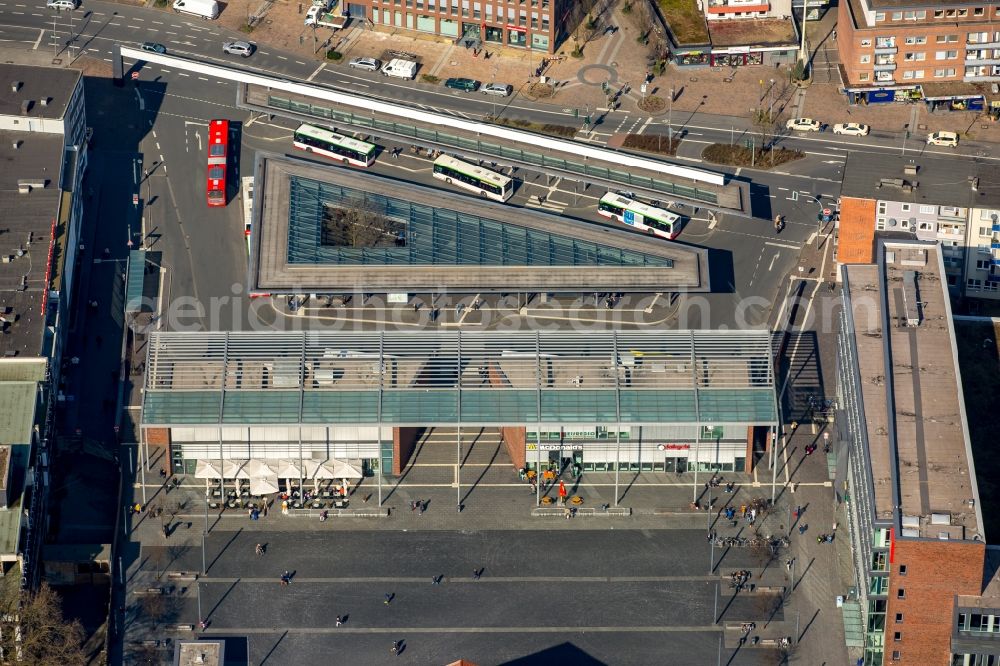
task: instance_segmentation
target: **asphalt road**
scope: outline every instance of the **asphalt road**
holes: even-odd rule
[[[172,54],[193,56],[283,76],[365,93],[371,97],[404,101],[427,109],[473,118],[494,112],[494,98],[448,90],[440,86],[390,81],[376,73],[353,70],[343,65],[320,64],[264,46],[247,60],[220,52],[223,40],[246,37],[201,20],[169,12],[89,0],[75,12],[54,12],[12,0],[0,1],[0,39],[38,49],[52,49],[55,55],[72,58],[81,53],[110,61],[112,47],[115,43],[134,44],[149,40],[164,43]],[[827,131],[815,136],[781,130],[782,144],[811,152],[809,167],[834,175],[836,168],[831,162],[846,151],[894,152],[903,148],[902,132],[879,131],[866,138],[838,137]],[[681,130],[700,141],[729,141],[752,128],[748,118],[677,112],[669,115],[675,131]],[[516,96],[503,103],[502,115],[521,117],[537,121],[575,125],[574,108],[534,103]],[[607,113],[602,125],[596,127],[592,139],[602,142],[611,132],[634,130],[642,125],[644,133],[667,133],[667,123],[662,119],[647,123],[648,117],[623,111]],[[965,141],[958,150],[927,149],[916,136],[910,142],[909,149],[941,156],[976,156],[989,151],[991,145]],[[802,163],[797,163],[793,175],[802,174]]]
[[[398,659],[420,664],[445,663],[462,657],[481,664],[513,663],[706,664],[722,659],[734,664],[776,664],[776,653],[760,648],[719,647],[724,624],[754,621],[763,629],[771,609],[750,593],[733,596],[723,578],[729,569],[760,566],[747,551],[727,561],[726,570],[707,576],[707,545],[700,530],[561,530],[557,531],[343,531],[315,533],[213,532],[208,538],[208,572],[175,610],[178,623],[197,623],[198,606],[209,625],[206,635],[249,635],[250,663],[320,663],[334,653],[356,663],[397,663],[388,648],[395,639],[407,645]],[[144,547],[144,569],[199,570],[199,548]],[[282,588],[277,578],[285,569],[295,573],[291,584]],[[140,640],[146,625],[135,622],[128,640]],[[780,609],[771,619],[775,631],[786,618]],[[255,542],[267,544],[265,556],[252,555]],[[341,628],[333,624],[337,614],[347,619]],[[482,579],[474,580],[473,571],[483,568]],[[394,596],[387,607],[384,602],[386,593]],[[431,582],[442,575],[440,586]]]
[[[95,80],[91,85],[95,152],[111,151],[127,163],[114,178],[105,178],[103,196],[124,206],[130,229],[122,228],[108,242],[124,254],[128,239],[161,253],[156,260],[163,270],[158,297],[175,307],[165,324],[175,330],[204,328],[224,330],[246,329],[251,326],[245,289],[247,264],[243,230],[241,193],[231,188],[229,205],[223,209],[208,208],[203,201],[207,122],[219,116],[235,121],[233,140],[242,144],[242,153],[229,175],[230,182],[238,185],[243,165],[250,166],[257,151],[295,154],[297,158],[309,157],[291,149],[292,124],[280,119],[272,121],[253,119],[235,107],[235,85],[149,67],[145,79],[118,89]],[[790,188],[776,191],[773,205],[795,210],[784,233],[776,237],[768,220],[724,216],[713,220],[703,211],[679,210],[689,216],[677,241],[713,249],[713,293],[706,298],[711,310],[692,309],[692,317],[679,323],[688,326],[736,326],[734,303],[751,295],[762,303],[748,310],[749,324],[763,323],[778,290],[779,279],[791,268],[804,241],[815,231],[814,216],[818,206],[811,191],[828,199],[832,195],[809,189],[793,202]],[[616,224],[596,214],[596,201],[601,191],[519,170],[520,186],[510,205],[531,207],[600,224]],[[371,171],[463,195],[432,178],[427,160],[404,152],[398,159],[390,159],[385,151]],[[648,315],[643,311],[637,325],[671,325],[671,304],[663,299]],[[258,307],[255,315],[268,324],[279,321],[277,313]],[[135,131],[135,139],[121,140],[122,117]],[[133,192],[140,196],[140,208],[130,206]],[[477,325],[475,315],[462,323]],[[448,310],[452,304],[448,301],[438,304]],[[546,198],[538,205],[536,195]],[[621,307],[630,308],[630,298]]]

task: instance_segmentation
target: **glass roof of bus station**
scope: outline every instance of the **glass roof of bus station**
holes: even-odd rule
[[[150,341],[143,404],[143,426],[218,425],[338,425],[437,426],[460,425],[481,426],[581,423],[745,425],[771,425],[777,418],[770,338],[768,331],[518,332],[446,332],[240,332],[154,333]]]
[[[594,266],[641,267],[672,267],[673,259],[582,240],[571,235],[530,228],[510,220],[502,221],[451,209],[439,198],[434,206],[384,194],[368,192],[341,184],[291,176],[288,239],[288,264],[385,265]],[[354,247],[324,243],[324,225],[329,223],[331,209],[364,210],[400,222],[398,242],[372,247]]]

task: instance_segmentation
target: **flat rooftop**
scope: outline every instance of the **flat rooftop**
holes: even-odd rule
[[[995,166],[977,163],[971,160],[940,159],[921,156],[902,156],[877,153],[849,152],[840,195],[857,198],[906,202],[939,206],[1000,208],[1000,171]],[[918,135],[914,141],[921,142],[922,137]]]
[[[11,64],[0,64],[0,115],[19,116],[31,118],[59,119],[63,117],[75,87],[82,75],[79,70],[56,67],[47,67]],[[29,102],[27,113],[23,113],[24,102]],[[19,83],[18,89],[14,91],[14,83]]]
[[[892,519],[893,498],[890,465],[890,444],[888,434],[888,413],[885,380],[883,345],[883,318],[878,267],[874,265],[847,265],[843,267],[847,277],[844,288],[849,287],[849,295],[854,324],[854,336],[861,381],[861,389],[870,458],[870,463],[875,499],[875,516],[882,520]]]
[[[44,319],[41,312],[43,296],[48,286],[46,269],[52,237],[52,224],[59,214],[62,194],[59,181],[63,161],[63,134],[0,131],[0,210],[5,211],[0,227],[0,308],[7,322],[0,322],[4,332],[0,337],[0,354],[38,355],[42,347]],[[19,181],[33,183],[27,192],[19,192]],[[13,148],[15,140],[19,142],[19,148]]]
[[[759,19],[718,20],[708,21],[708,27],[713,47],[742,46],[753,46],[762,47],[795,44],[797,40],[797,35],[791,19],[773,18]]]
[[[211,640],[188,640],[176,642],[173,666],[224,666],[224,642]]]
[[[251,242],[250,291],[261,293],[340,293],[358,291],[381,293],[451,292],[455,293],[534,292],[569,293],[604,292],[710,292],[707,251],[621,229],[512,206],[384,177],[275,155],[258,154],[255,166],[255,192]],[[375,218],[346,228],[344,211],[364,211]],[[363,245],[357,244],[358,226],[379,227]]]
[[[854,321],[854,334],[861,374],[864,410],[878,518],[885,519],[892,515],[898,494],[900,537],[963,539],[983,538],[978,493],[968,433],[946,282],[937,245],[911,242],[886,242],[879,247],[879,266],[847,266],[847,284]]]

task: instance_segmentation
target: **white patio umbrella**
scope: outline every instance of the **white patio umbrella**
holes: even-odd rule
[[[250,478],[250,491],[252,495],[264,495],[279,492],[278,479],[277,475],[269,475],[267,476],[254,476]]]
[[[306,461],[305,466],[306,476],[314,478],[314,490],[318,490],[319,480],[332,480],[337,478],[334,468],[335,461],[331,460],[320,460],[313,459]]]
[[[247,472],[251,480],[255,477],[277,476],[278,473],[275,465],[270,464],[270,462],[258,459],[252,459],[247,462],[244,468]]]
[[[218,479],[222,477],[217,460],[210,460],[198,459],[196,462],[195,478],[206,479]]]
[[[335,478],[345,479],[359,479],[363,478],[363,472],[359,466],[347,461],[341,460],[333,460],[334,466],[333,470]]]
[[[225,478],[238,479],[250,479],[250,474],[246,467],[250,461],[248,460],[225,460],[223,468],[223,473]]]
[[[290,460],[283,460],[285,459],[276,461],[275,468],[276,468],[275,473],[278,478],[291,479],[298,479],[302,475],[302,471],[298,464]]]
[[[208,497],[210,492],[210,479],[223,479],[222,475],[219,469],[218,461],[199,459],[196,462],[195,478],[201,478],[205,479],[206,485],[206,497]]]

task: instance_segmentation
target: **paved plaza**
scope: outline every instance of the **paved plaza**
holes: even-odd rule
[[[464,656],[478,664],[531,663],[537,654],[579,654],[582,663],[660,664],[668,653],[673,664],[714,664],[719,654],[737,664],[773,664],[777,661],[774,649],[739,647],[737,626],[744,622],[757,622],[756,634],[768,638],[794,632],[795,617],[774,608],[774,595],[744,592],[734,595],[726,576],[730,569],[751,569],[775,587],[789,584],[783,565],[762,572],[760,559],[749,549],[733,549],[713,574],[708,569],[710,549],[701,530],[582,529],[567,531],[339,531],[335,533],[242,532],[214,531],[207,541],[208,574],[193,584],[178,611],[177,622],[197,623],[198,593],[208,636],[249,636],[250,663],[318,663],[325,655],[340,654],[362,663],[381,663],[392,658],[388,649],[394,640],[406,641],[404,655],[412,663],[443,664]],[[174,549],[172,568],[199,568],[200,548]],[[170,546],[143,548],[144,558],[155,567]],[[286,570],[294,573],[291,584],[282,587],[278,576]],[[253,555],[256,542],[266,545],[264,556]],[[347,619],[340,628],[334,624],[337,615]]]

